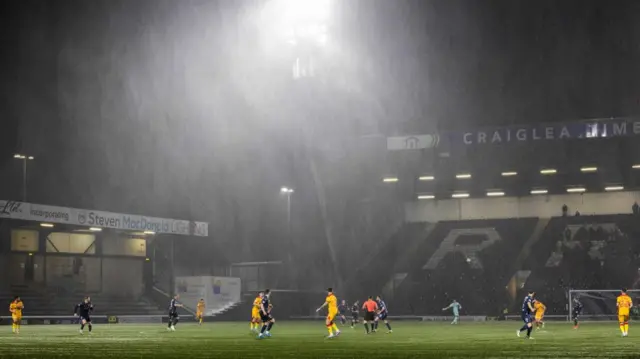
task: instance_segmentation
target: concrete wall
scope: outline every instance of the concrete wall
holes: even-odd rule
[[[51,286],[56,286],[65,287],[69,289],[90,292],[95,292],[100,291],[101,287],[100,266],[100,258],[85,256],[49,256],[46,258],[47,278],[47,284]]]
[[[144,260],[139,259],[119,258],[103,258],[103,291],[110,294],[126,296],[137,297],[141,295],[144,289],[143,278],[143,268]]]

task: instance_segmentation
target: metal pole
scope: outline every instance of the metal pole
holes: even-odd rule
[[[287,192],[287,233],[289,245],[288,251],[289,257],[289,261],[290,265],[293,265],[293,257],[292,252],[294,247],[293,244],[292,234],[291,217],[291,198],[292,192]],[[297,278],[293,269],[288,272],[290,273],[288,286],[296,285]]]
[[[291,241],[292,237],[291,239],[291,192],[290,192],[288,193],[287,194],[287,217],[288,233],[290,241]]]
[[[26,202],[27,200],[27,157],[23,158],[23,202]]]
[[[176,294],[175,291],[175,271],[174,267],[175,263],[174,261],[175,245],[175,238],[171,236],[170,241],[170,247],[171,251],[170,258],[170,268],[171,268],[169,281],[169,288],[168,292],[172,296]]]

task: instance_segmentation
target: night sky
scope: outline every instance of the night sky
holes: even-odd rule
[[[389,135],[499,125],[637,115],[640,97],[640,1],[581,1],[342,0],[337,10],[332,37],[341,49],[328,76],[308,93],[291,95],[288,68],[278,61],[262,61],[257,28],[245,19],[262,1],[239,1],[9,0],[2,2],[2,47],[0,159],[0,198],[20,199],[20,164],[11,158],[14,152],[32,153],[37,159],[30,168],[29,195],[32,202],[177,217],[208,217],[242,199],[256,201],[268,189],[301,178],[296,168],[301,133],[313,133],[315,143],[330,142],[332,138],[374,134]],[[297,116],[300,107],[310,108],[316,115]],[[219,215],[220,222],[231,220]]]

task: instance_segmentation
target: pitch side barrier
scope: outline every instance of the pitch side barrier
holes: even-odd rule
[[[437,322],[449,322],[453,320],[453,316],[427,316],[407,315],[403,315],[393,316],[391,315],[387,317],[391,320],[410,321]],[[498,320],[498,318],[483,316],[460,316],[458,321],[475,322],[482,322],[494,320]],[[289,318],[292,320],[325,320],[325,316],[293,316]],[[344,314],[348,321],[349,321],[352,316]],[[359,317],[362,319],[362,316]]]
[[[159,324],[168,322],[168,315],[122,315],[118,316],[110,315],[92,315],[91,318],[93,324],[116,324],[120,323],[141,324]],[[78,324],[80,320],[79,317],[71,315],[64,316],[48,315],[42,316],[23,316],[20,324],[27,325],[60,324]],[[11,316],[0,316],[0,325],[6,325],[11,324],[12,321]],[[196,322],[195,317],[186,315],[180,316],[180,322]],[[212,318],[211,317],[204,316],[205,320]]]
[[[569,316],[565,315],[544,315],[544,321],[569,321]],[[508,315],[505,317],[507,321],[508,320],[522,321],[522,317],[519,315]],[[581,316],[580,320],[582,321],[583,319]]]
[[[579,321],[582,322],[612,321],[617,322],[619,321],[617,314],[592,314],[582,315],[582,313],[579,317]],[[570,321],[570,317],[566,315],[545,315],[544,318],[545,321]],[[520,316],[512,315],[514,316],[507,316],[507,319],[520,321],[522,320]],[[632,313],[631,318],[633,320],[640,320],[640,315],[635,317]]]
[[[112,315],[92,315],[91,317],[93,324],[159,324],[168,322],[168,316],[164,315],[122,315],[118,316]],[[46,315],[42,316],[22,316],[22,324],[26,325],[71,324],[79,324],[80,318],[76,316],[67,316]],[[400,315],[387,317],[392,320],[409,321],[438,322],[448,322],[453,320],[453,316],[428,316]],[[468,322],[483,322],[487,321],[498,320],[498,318],[483,316],[460,316],[458,320]],[[292,316],[286,319],[293,320],[326,320],[321,316]],[[0,316],[0,325],[7,325],[12,323],[11,316]],[[180,322],[197,322],[194,316],[184,315],[180,317]],[[214,322],[216,321],[214,316],[205,316],[205,321]],[[350,321],[350,315],[346,318]]]

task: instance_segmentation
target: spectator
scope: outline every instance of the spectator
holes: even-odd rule
[[[635,215],[639,215],[640,213],[640,207],[637,202],[634,202],[633,206],[632,207],[632,213]]]
[[[499,318],[499,320],[503,320],[502,321],[506,320],[506,318],[508,314],[508,308],[505,307],[502,312],[502,314]]]
[[[580,216],[580,212],[578,211],[576,211],[575,214],[576,217]]]
[[[567,226],[564,232],[564,240],[567,241],[571,240],[572,234],[571,229],[568,227]]]

